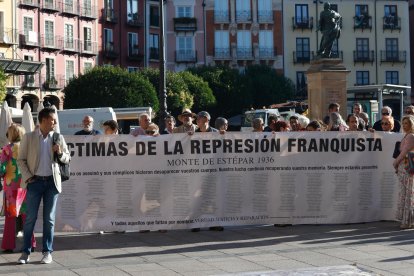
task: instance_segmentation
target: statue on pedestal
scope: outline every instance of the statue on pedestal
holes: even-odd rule
[[[324,10],[320,14],[319,22],[317,30],[321,31],[322,35],[320,46],[318,52],[318,58],[331,58],[331,52],[334,41],[340,37],[341,28],[340,25],[341,18],[340,14],[331,9],[330,3],[326,2],[324,5]]]

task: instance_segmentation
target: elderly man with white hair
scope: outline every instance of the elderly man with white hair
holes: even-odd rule
[[[375,122],[373,126],[373,129],[377,131],[382,131],[381,123],[384,119],[388,119],[392,118],[392,109],[388,106],[383,106],[383,108],[381,110],[381,119]],[[399,121],[394,118],[394,128],[390,131],[395,132],[400,132],[401,124]]]

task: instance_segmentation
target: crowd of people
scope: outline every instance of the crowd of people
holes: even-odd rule
[[[52,262],[54,228],[57,199],[62,190],[58,161],[66,164],[70,162],[70,155],[63,136],[54,132],[57,122],[55,108],[47,107],[38,113],[38,125],[33,132],[25,133],[24,128],[14,123],[8,128],[7,135],[10,144],[3,147],[0,156],[0,175],[3,179],[4,196],[3,201],[3,214],[5,218],[5,222],[1,247],[6,254],[14,252],[16,245],[16,223],[20,217],[23,222],[23,243],[22,254],[18,260],[18,264],[27,264],[30,260],[30,253],[35,251],[36,242],[33,234],[40,203],[43,199],[43,234],[41,263],[47,264]],[[381,108],[381,118],[370,126],[368,114],[363,111],[361,104],[357,103],[353,104],[353,112],[343,119],[340,113],[340,105],[334,102],[328,106],[328,115],[322,120],[310,120],[306,117],[298,114],[292,116],[286,120],[275,114],[268,117],[268,123],[265,127],[263,118],[254,118],[251,123],[253,132],[317,131],[369,131],[400,132],[401,127],[405,135],[401,142],[393,165],[398,176],[400,187],[398,206],[397,220],[401,222],[401,229],[414,228],[414,207],[413,192],[414,176],[407,171],[407,153],[414,150],[414,105],[407,106],[401,123],[392,116],[392,110],[388,105]],[[228,120],[222,117],[217,118],[211,127],[211,115],[206,111],[202,111],[195,114],[189,109],[185,109],[178,116],[178,120],[181,124],[177,126],[174,116],[169,115],[164,118],[165,128],[160,130],[158,126],[152,122],[149,114],[145,113],[140,114],[138,118],[139,126],[132,130],[130,135],[137,136],[142,135],[151,136],[166,135],[180,133],[217,132],[224,135],[228,130]],[[90,116],[85,116],[83,120],[83,128],[74,135],[116,135],[120,133],[118,123],[114,120],[109,120],[103,123],[104,133],[94,128],[94,119]],[[209,230],[222,231],[224,227],[214,226]],[[198,232],[201,228],[193,228],[192,232]]]

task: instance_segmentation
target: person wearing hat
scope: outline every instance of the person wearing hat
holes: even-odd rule
[[[174,127],[173,133],[192,133],[196,131],[197,127],[194,123],[193,125],[193,120],[196,114],[191,112],[191,110],[189,109],[184,109],[182,113],[179,116],[178,114],[178,119],[182,124],[179,126],[175,128]]]
[[[219,131],[215,128],[211,127],[209,123],[211,119],[211,118],[210,114],[206,111],[202,111],[197,114],[197,118],[196,120],[198,128],[195,132],[217,132]]]

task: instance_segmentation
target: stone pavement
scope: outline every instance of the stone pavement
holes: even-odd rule
[[[164,233],[157,232],[143,233],[134,232],[120,233],[106,233],[102,235],[95,233],[57,233],[55,241],[54,263],[48,265],[40,264],[41,252],[36,252],[31,255],[31,263],[24,265],[15,265],[20,253],[8,254],[0,254],[0,275],[89,275],[157,275],[332,275],[414,275],[414,230],[399,231],[397,222],[376,222],[374,223],[339,225],[299,225],[283,227],[276,227],[268,225],[228,227],[222,232],[204,231],[193,233],[186,230],[177,230]],[[38,239],[39,246],[42,240]]]

